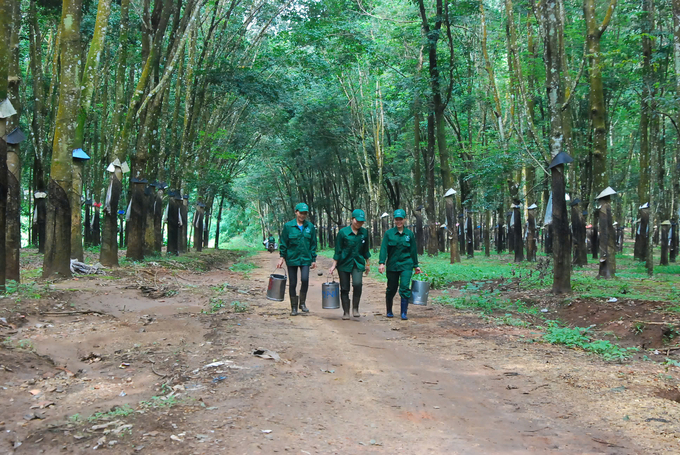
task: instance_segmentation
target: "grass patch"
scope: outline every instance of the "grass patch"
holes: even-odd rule
[[[575,328],[562,327],[555,321],[548,321],[546,332],[543,336],[543,340],[549,343],[563,345],[572,348],[579,348],[592,353],[599,355],[605,360],[622,362],[629,359],[631,352],[638,351],[638,348],[623,348],[609,341],[605,340],[592,339],[588,334],[589,328],[573,327]]]
[[[250,278],[250,272],[258,266],[250,262],[238,262],[229,267],[229,271],[235,272],[242,273],[245,280]]]
[[[99,420],[111,420],[120,417],[126,417],[134,413],[136,411],[128,405],[123,405],[104,413],[102,412],[98,412],[94,414],[87,418],[88,422],[95,422]],[[76,414],[72,416],[69,418],[74,420],[74,416],[77,423],[80,415]]]

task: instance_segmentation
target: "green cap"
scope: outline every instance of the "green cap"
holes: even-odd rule
[[[307,204],[304,203],[300,203],[296,205],[295,210],[301,212],[308,212],[309,210],[309,208]]]
[[[356,219],[357,221],[364,222],[365,220],[365,213],[364,211],[360,209],[357,209],[352,212],[352,217]]]
[[[393,216],[395,218],[402,218],[402,219],[406,217],[405,211],[402,209],[396,209]]]

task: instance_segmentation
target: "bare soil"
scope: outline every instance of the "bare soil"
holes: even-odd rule
[[[312,273],[307,315],[289,317],[289,304],[265,299],[267,281],[277,258],[264,251],[249,260],[260,267],[244,274],[228,270],[237,257],[236,253],[209,253],[200,265],[129,266],[104,276],[77,278],[52,284],[50,291],[36,298],[16,295],[0,299],[0,335],[5,341],[0,350],[0,453],[90,453],[95,447],[108,453],[229,454],[313,453],[456,454],[570,453],[647,454],[680,453],[680,410],[677,367],[639,360],[627,365],[608,363],[583,352],[540,343],[539,330],[497,325],[488,318],[442,306],[410,307],[408,321],[384,318],[384,285],[366,278],[360,318],[342,322],[340,310],[321,310],[321,285],[325,278]],[[608,327],[635,345],[649,329],[649,348],[658,346],[651,305],[633,301],[607,307],[576,298],[570,305],[554,309],[565,320]],[[252,355],[259,348],[276,352],[277,360]],[[677,359],[677,351],[662,352],[656,360]],[[648,323],[639,334],[631,330],[638,319]],[[331,260],[319,258],[322,269],[327,269]]]

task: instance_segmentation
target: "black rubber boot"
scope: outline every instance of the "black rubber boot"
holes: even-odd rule
[[[353,299],[352,306],[352,315],[353,317],[358,318],[360,317],[359,308],[359,300],[357,299]]]
[[[299,296],[299,307],[300,311],[305,312],[303,313],[308,313],[309,311],[305,304],[306,298],[306,293],[302,293],[302,291]]]
[[[343,310],[343,314],[342,319],[345,320],[349,320],[350,318],[350,300],[348,295],[341,295],[341,301]]]
[[[386,297],[386,317],[389,318],[393,318],[393,298]]]
[[[408,299],[401,297],[401,319],[404,320],[408,320],[407,314],[408,306]]]
[[[290,315],[293,316],[297,316],[298,314],[298,297],[296,296],[294,297],[290,297],[291,303],[291,311]]]

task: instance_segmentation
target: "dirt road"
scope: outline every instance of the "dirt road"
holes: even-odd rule
[[[34,355],[18,348],[0,352],[0,362],[12,371],[0,371],[0,401],[1,453],[89,453],[95,448],[113,453],[233,454],[312,453],[502,454],[525,453],[678,453],[678,403],[653,397],[637,366],[609,366],[581,353],[549,345],[522,342],[532,336],[531,330],[491,325],[470,314],[459,314],[441,306],[411,307],[408,321],[384,318],[384,285],[367,278],[358,320],[341,321],[341,310],[321,310],[321,283],[326,279],[312,273],[307,315],[289,317],[289,303],[265,300],[266,283],[277,258],[265,252],[251,259],[258,267],[245,276],[222,267],[206,272],[171,272],[158,270],[126,276],[116,281],[99,279],[62,282],[55,286],[64,292],[40,307],[96,310],[104,314],[76,314],[65,317],[30,316],[13,337],[33,343]],[[164,283],[177,289],[160,298],[149,299],[148,287],[163,288]],[[276,351],[279,361],[252,356],[258,347]],[[321,270],[327,270],[331,260],[320,258]]]

